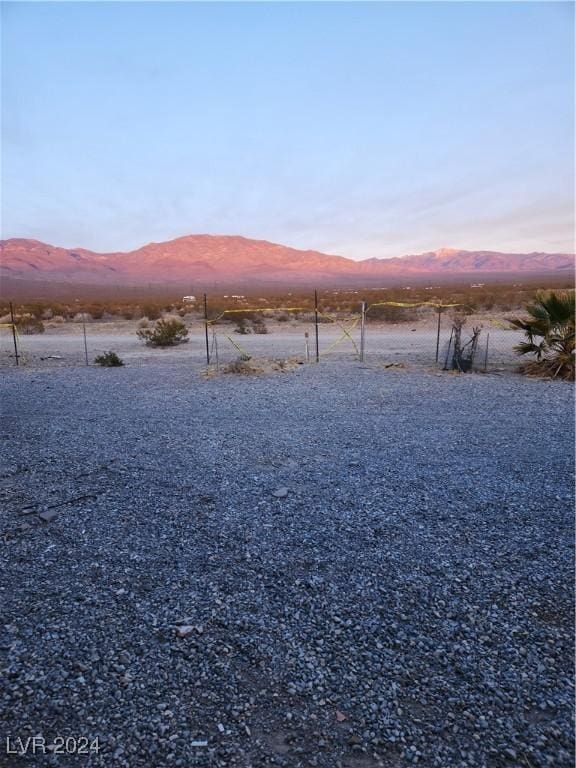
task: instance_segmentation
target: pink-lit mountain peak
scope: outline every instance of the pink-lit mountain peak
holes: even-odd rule
[[[82,248],[70,249],[54,246],[30,239],[18,238],[1,241],[0,275],[6,278],[77,283],[118,284],[160,283],[186,281],[209,282],[240,281],[294,283],[311,281],[330,282],[356,279],[365,281],[376,280],[389,276],[472,273],[567,272],[574,268],[574,255],[541,253],[515,254],[487,251],[467,251],[447,247],[421,254],[385,259],[372,258],[360,261],[312,250],[301,250],[266,241],[234,236],[201,234],[184,236],[167,242],[151,243],[130,252],[97,253]]]

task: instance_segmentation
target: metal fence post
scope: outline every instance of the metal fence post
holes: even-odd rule
[[[15,362],[16,366],[19,366],[19,357],[17,341],[15,321],[12,302],[9,303],[10,310],[12,331],[13,339],[15,354]]]
[[[214,348],[216,363],[216,370],[219,371],[219,358],[218,347],[217,334],[215,330],[215,328],[213,328],[214,340]]]
[[[316,352],[316,362],[319,362],[319,342],[318,319],[318,299],[317,292],[315,289],[315,330]]]
[[[364,363],[365,341],[365,331],[366,311],[367,305],[365,301],[362,301],[361,306],[361,327],[360,350],[360,361]]]
[[[436,349],[435,362],[438,363],[439,355],[440,334],[441,322],[442,307],[440,305],[437,307],[438,315],[437,332]]]
[[[488,356],[489,342],[490,334],[491,333],[487,332],[486,345],[485,352],[484,367],[484,371],[488,370],[487,369],[488,360]]]
[[[448,364],[453,335],[454,333],[454,327],[452,327],[451,333],[447,350],[445,362],[443,370],[448,370]]]
[[[88,355],[87,342],[86,331],[85,312],[82,312],[83,335],[84,344],[85,358],[85,363],[87,367],[89,364]]]
[[[204,294],[204,311],[205,331],[205,335],[206,355],[207,365],[211,364],[210,363],[210,355],[208,333],[208,319],[207,300],[207,296],[208,295]]]

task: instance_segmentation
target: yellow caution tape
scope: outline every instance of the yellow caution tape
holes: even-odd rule
[[[225,334],[223,334],[230,342],[241,354],[244,358],[249,360],[252,356],[247,352],[229,336]]]
[[[360,318],[355,318],[351,324],[346,328],[342,325],[336,321],[335,322],[340,326],[344,333],[326,350],[322,352],[323,356],[330,353],[336,346],[348,337],[352,343],[357,353],[359,354],[358,348],[353,338],[350,334],[349,331],[353,330],[359,322]]]
[[[366,311],[367,313],[371,308],[381,306],[409,307],[432,306],[440,309],[461,306],[465,306],[465,305],[458,303],[445,304],[431,301],[408,303],[410,302],[399,302],[388,301],[371,304]]]

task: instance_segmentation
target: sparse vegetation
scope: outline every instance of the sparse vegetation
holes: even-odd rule
[[[73,322],[78,323],[86,322],[84,323],[92,322],[93,318],[89,313],[85,312],[77,312],[73,318]]]
[[[43,333],[45,332],[45,326],[41,319],[32,315],[24,315],[15,318],[15,324],[18,330],[18,332],[24,335],[29,335]]]
[[[289,372],[295,370],[302,362],[292,358],[286,359],[248,358],[241,356],[240,357],[221,368],[221,372],[226,374],[249,375],[259,375],[278,372]]]
[[[536,359],[523,366],[523,371],[529,374],[571,380],[575,380],[575,310],[574,295],[567,292],[552,292],[539,294],[535,302],[526,308],[529,318],[516,318],[510,321],[514,328],[524,331],[527,341],[520,342],[515,348],[519,355],[534,355]]]
[[[255,372],[249,361],[243,358],[239,358],[229,363],[223,368],[223,372],[228,373],[239,374],[244,375],[248,374],[252,374]]]
[[[268,334],[268,328],[264,320],[261,316],[256,316],[252,322],[252,327],[253,333],[258,334]]]
[[[571,276],[547,276],[544,285],[541,277],[527,276],[522,283],[496,281],[475,286],[468,282],[449,282],[431,285],[420,280],[411,285],[398,285],[385,288],[327,289],[318,291],[320,312],[343,316],[360,313],[360,304],[363,299],[370,305],[386,301],[415,303],[428,301],[446,304],[457,303],[462,305],[465,312],[502,313],[523,311],[527,305],[535,301],[538,293],[544,288],[556,291],[566,291],[572,288]],[[194,308],[178,294],[126,290],[122,293],[95,293],[86,299],[46,299],[24,300],[13,304],[15,315],[31,314],[39,319],[50,320],[50,315],[71,319],[78,313],[88,312],[95,321],[104,321],[124,318],[137,320],[144,316],[153,321],[161,318],[164,313],[180,314],[183,309],[200,319],[204,312],[201,301]],[[240,299],[221,293],[208,295],[208,316],[211,321],[220,318],[217,323],[233,323],[242,316],[251,322],[256,314],[250,308],[266,306],[270,311],[269,317],[281,322],[292,321],[312,322],[313,318],[313,290],[269,290],[264,298],[259,290],[255,290]],[[413,322],[415,318],[406,313],[417,311],[418,316],[434,312],[434,308],[393,308],[389,306],[378,320],[385,322]],[[0,316],[9,313],[8,301],[0,301]],[[242,314],[227,314],[220,316],[225,309],[237,309],[246,307]],[[289,313],[279,309],[288,306],[303,307],[302,311]],[[368,314],[368,321],[375,322],[378,312],[374,307]]]
[[[248,322],[245,318],[240,318],[235,320],[235,326],[236,324],[235,332],[244,335],[251,333],[252,330]]]
[[[240,316],[236,315],[233,316],[236,327],[235,332],[244,335],[252,333],[257,334],[268,334],[268,329],[264,320],[261,316],[256,314],[246,316],[243,312]]]
[[[142,339],[148,346],[159,347],[166,347],[173,346],[184,343],[188,341],[188,330],[183,322],[174,318],[166,318],[158,320],[152,329],[138,329],[137,334],[138,338]]]
[[[150,320],[156,320],[160,319],[161,315],[161,307],[155,304],[147,303],[142,306],[142,312],[143,316]]]
[[[366,317],[368,322],[388,322],[392,323],[405,322],[413,322],[418,319],[418,313],[417,308],[409,307],[402,307],[386,304],[379,305],[374,305],[369,307]]]
[[[125,365],[119,356],[114,351],[109,351],[97,356],[94,360],[94,362],[99,365],[105,367],[117,367]]]

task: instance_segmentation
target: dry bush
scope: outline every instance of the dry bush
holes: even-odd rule
[[[234,320],[236,327],[234,332],[244,335],[252,333],[252,328],[248,322],[245,318],[238,318]]]
[[[415,322],[418,318],[418,310],[414,307],[401,307],[385,304],[380,306],[373,306],[369,307],[366,317],[368,322],[388,322],[392,323],[409,322]]]
[[[250,359],[238,358],[220,369],[222,373],[228,374],[247,375],[260,375],[277,372],[285,372],[292,371],[304,363],[301,361],[293,358],[285,359],[249,358]]]
[[[85,308],[86,312],[91,315],[94,320],[99,320],[103,318],[105,310],[103,306],[99,304],[92,304]]]
[[[105,367],[117,367],[125,365],[119,356],[114,351],[109,351],[97,356],[94,360],[94,362],[99,365]]]
[[[24,335],[29,335],[43,333],[45,332],[45,327],[43,321],[32,315],[28,314],[26,315],[15,317],[15,324],[18,330],[18,332]]]
[[[174,346],[188,341],[188,330],[184,324],[180,320],[172,318],[162,318],[156,322],[155,326],[151,329],[141,329],[137,331],[137,336],[145,342],[147,346],[162,347]]]
[[[251,374],[255,373],[255,369],[251,366],[249,361],[240,358],[231,362],[222,368],[223,373],[241,374],[239,375]]]
[[[147,303],[142,306],[142,312],[144,316],[150,320],[156,320],[160,319],[161,315],[161,307],[155,304]]]

